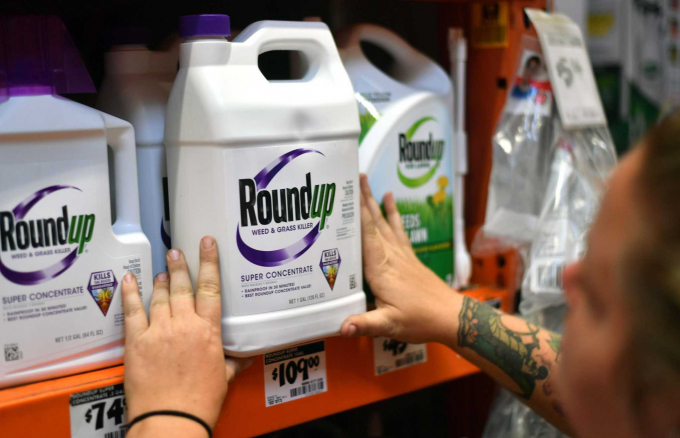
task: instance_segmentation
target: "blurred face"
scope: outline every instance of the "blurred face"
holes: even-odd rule
[[[611,181],[602,202],[600,211],[590,233],[587,253],[582,261],[567,268],[564,273],[564,288],[570,310],[566,321],[562,349],[559,388],[565,411],[579,437],[625,437],[642,436],[636,430],[635,418],[631,408],[630,363],[632,359],[630,345],[632,325],[630,316],[632,311],[626,304],[621,288],[617,286],[617,265],[627,244],[640,225],[632,190],[642,157],[641,148],[637,148],[622,161]]]

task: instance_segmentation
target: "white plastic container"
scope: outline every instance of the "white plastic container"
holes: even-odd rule
[[[7,63],[0,75],[8,79],[2,93],[6,98],[0,105],[0,291],[2,310],[0,325],[0,344],[4,349],[4,360],[0,361],[0,388],[113,365],[122,361],[124,329],[120,286],[126,272],[134,272],[138,278],[146,305],[151,295],[150,245],[140,228],[134,136],[133,128],[129,123],[58,96],[52,93],[95,91],[61,22],[56,18],[17,17],[0,19],[0,28],[13,39],[2,41]],[[118,220],[111,225],[107,143],[114,149]]]
[[[453,198],[454,164],[452,119],[453,95],[450,79],[444,70],[391,31],[378,26],[362,24],[347,29],[337,37],[341,57],[353,84],[360,111],[361,127],[359,158],[361,172],[367,173],[374,196],[380,203],[387,192],[393,192],[405,227],[417,255],[424,263],[449,284],[454,284],[454,207]],[[394,58],[394,66],[388,75],[370,62],[362,51],[361,42],[372,43],[385,51]]]
[[[178,46],[173,46],[169,51],[152,51],[143,45],[120,45],[105,54],[105,76],[101,87],[96,108],[130,122],[135,130],[136,149],[142,229],[151,242],[154,276],[167,270],[165,254],[171,247],[169,220],[169,209],[167,205],[167,172],[165,150],[163,142],[166,103],[176,74],[178,61]]]
[[[213,234],[219,244],[223,295],[223,347],[232,356],[250,356],[308,340],[337,334],[346,316],[366,311],[365,296],[362,290],[357,139],[359,132],[358,116],[352,88],[326,24],[317,23],[261,21],[248,27],[231,43],[225,39],[229,32],[227,16],[190,16],[180,21],[180,34],[188,39],[180,48],[180,68],[168,102],[165,142],[167,149],[173,243],[185,252],[193,282],[197,276],[200,237]],[[268,82],[258,69],[258,55],[269,50],[299,50],[307,56],[309,68],[302,80]]]

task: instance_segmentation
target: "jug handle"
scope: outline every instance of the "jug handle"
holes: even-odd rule
[[[102,116],[106,127],[106,142],[113,149],[114,157],[116,204],[117,219],[113,226],[115,234],[141,230],[139,205],[138,182],[136,168],[136,151],[134,129],[130,123],[102,112]]]
[[[245,63],[257,65],[257,58],[263,53],[276,50],[291,51],[299,51],[307,56],[309,67],[304,77],[298,80],[292,80],[269,82],[278,85],[288,83],[318,81],[325,81],[333,83],[347,79],[337,48],[329,29],[326,24],[318,22],[261,21],[248,26],[233,42],[242,42],[247,49],[247,59]],[[238,46],[234,44],[234,49],[238,50]]]
[[[362,41],[370,42],[385,50],[397,60],[401,64],[407,66],[415,66],[421,64],[423,59],[430,61],[426,57],[412,47],[402,38],[396,34],[380,26],[368,24],[354,26],[344,38],[347,46],[352,46],[359,47]]]

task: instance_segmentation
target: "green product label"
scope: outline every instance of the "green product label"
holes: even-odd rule
[[[397,207],[402,216],[402,221],[413,246],[415,252],[419,259],[445,281],[451,281],[454,263],[453,228],[453,197],[445,192],[445,185],[436,193],[427,197],[425,201],[397,199]],[[439,178],[448,185],[447,177],[443,176]]]
[[[370,158],[374,165],[368,179],[375,197],[381,203],[387,191],[393,193],[405,228],[417,257],[443,280],[452,285],[454,274],[454,241],[452,135],[449,113],[445,106],[437,101],[415,108],[404,115],[402,120],[380,139],[371,136],[370,142],[377,141],[384,143],[379,156]],[[368,132],[381,121],[380,113],[363,99],[359,100],[361,134],[360,143],[365,141]],[[371,299],[370,290],[366,289]]]

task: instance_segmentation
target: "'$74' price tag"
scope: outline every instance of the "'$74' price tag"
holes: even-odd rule
[[[113,385],[73,394],[70,399],[71,438],[123,438],[125,434],[124,430],[126,422],[126,416],[127,410],[123,384]]]
[[[265,403],[267,407],[327,391],[325,356],[325,341],[318,341],[312,343],[289,348],[264,355]]]

